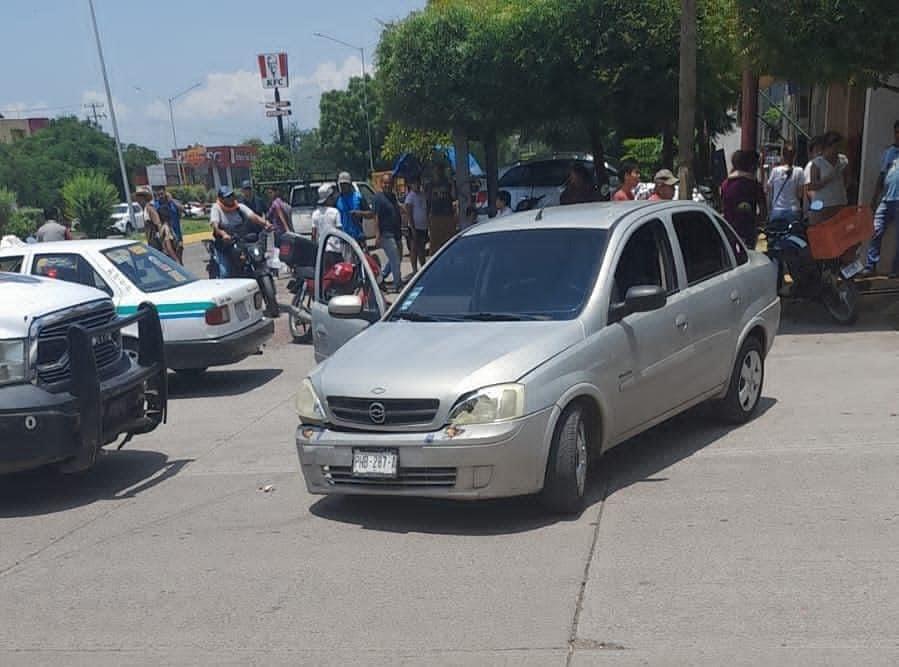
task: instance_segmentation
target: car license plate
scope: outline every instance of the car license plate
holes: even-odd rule
[[[246,301],[240,301],[235,304],[235,309],[237,316],[240,321],[244,321],[249,318],[249,314],[248,307]]]
[[[382,477],[393,478],[397,476],[397,469],[398,457],[397,452],[388,450],[353,450],[353,461],[352,472],[354,476],[373,477]]]
[[[844,278],[848,280],[859,273],[863,270],[864,266],[860,260],[857,260],[851,264],[846,266],[841,269],[841,273]]]

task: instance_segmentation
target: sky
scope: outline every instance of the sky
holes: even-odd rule
[[[323,91],[345,87],[350,76],[361,75],[362,64],[359,51],[313,36],[314,31],[327,34],[364,49],[368,69],[384,22],[394,21],[423,6],[426,0],[343,0],[334,3],[317,0],[152,0],[93,0],[96,12],[122,142],[146,145],[168,156],[173,145],[167,100],[194,85],[200,85],[173,102],[178,144],[227,145],[255,136],[268,141],[276,130],[276,120],[265,117],[264,101],[273,99],[271,90],[263,90],[256,62],[256,54],[285,51],[289,59],[290,88],[281,92],[282,99],[292,100],[292,120],[302,128],[317,127],[319,97]],[[86,104],[106,101],[87,0],[3,0],[3,38],[0,42],[0,113],[8,118],[71,115],[86,118]],[[109,133],[113,132],[109,118],[100,121]]]

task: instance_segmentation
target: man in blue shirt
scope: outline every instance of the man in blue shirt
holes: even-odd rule
[[[344,171],[338,175],[338,186],[340,193],[334,205],[340,213],[342,230],[354,238],[365,250],[366,238],[362,224],[362,219],[372,219],[374,215],[365,199],[356,189],[349,173]]]
[[[888,227],[899,219],[899,119],[894,124],[895,141],[893,145],[887,148],[883,156],[880,173],[871,207],[875,209],[874,222],[874,233],[869,246],[865,271],[863,275],[874,275],[879,261],[883,238]],[[899,242],[896,251],[889,273],[890,277],[895,277],[899,272]]]
[[[171,197],[165,186],[158,186],[154,188],[154,195],[153,206],[158,211],[164,207],[169,209],[169,225],[175,237],[175,249],[178,256],[179,262],[183,263],[183,236],[181,224],[181,216],[183,209],[181,204]]]

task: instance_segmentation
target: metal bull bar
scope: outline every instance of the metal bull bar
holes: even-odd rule
[[[98,327],[87,329],[79,325],[72,325],[68,331],[69,354],[72,372],[71,392],[78,402],[80,417],[80,446],[75,458],[67,468],[71,470],[83,470],[94,464],[99,448],[113,440],[120,432],[127,434],[119,449],[135,435],[149,432],[166,421],[168,392],[165,356],[161,325],[156,307],[150,303],[142,303],[135,314],[125,318],[118,318]],[[128,421],[122,431],[111,433],[106,429],[119,427],[108,420],[103,400],[107,396],[101,384],[92,342],[98,337],[120,332],[124,328],[136,323],[138,324],[139,344],[137,363],[139,368],[136,374],[129,375],[131,381],[126,387],[117,387],[107,390],[112,396],[130,391],[141,385],[145,407],[141,415]]]

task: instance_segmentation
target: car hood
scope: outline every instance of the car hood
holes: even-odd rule
[[[22,337],[27,335],[32,319],[83,303],[100,300],[108,300],[108,295],[93,288],[77,284],[16,274],[0,272],[0,339]]]
[[[435,398],[453,401],[464,393],[486,386],[516,381],[541,364],[584,338],[583,327],[578,320],[558,322],[477,322],[454,323],[380,322],[352,339],[321,365],[313,377],[324,396],[335,395],[369,397],[375,388],[384,389],[378,395],[384,398]]]

